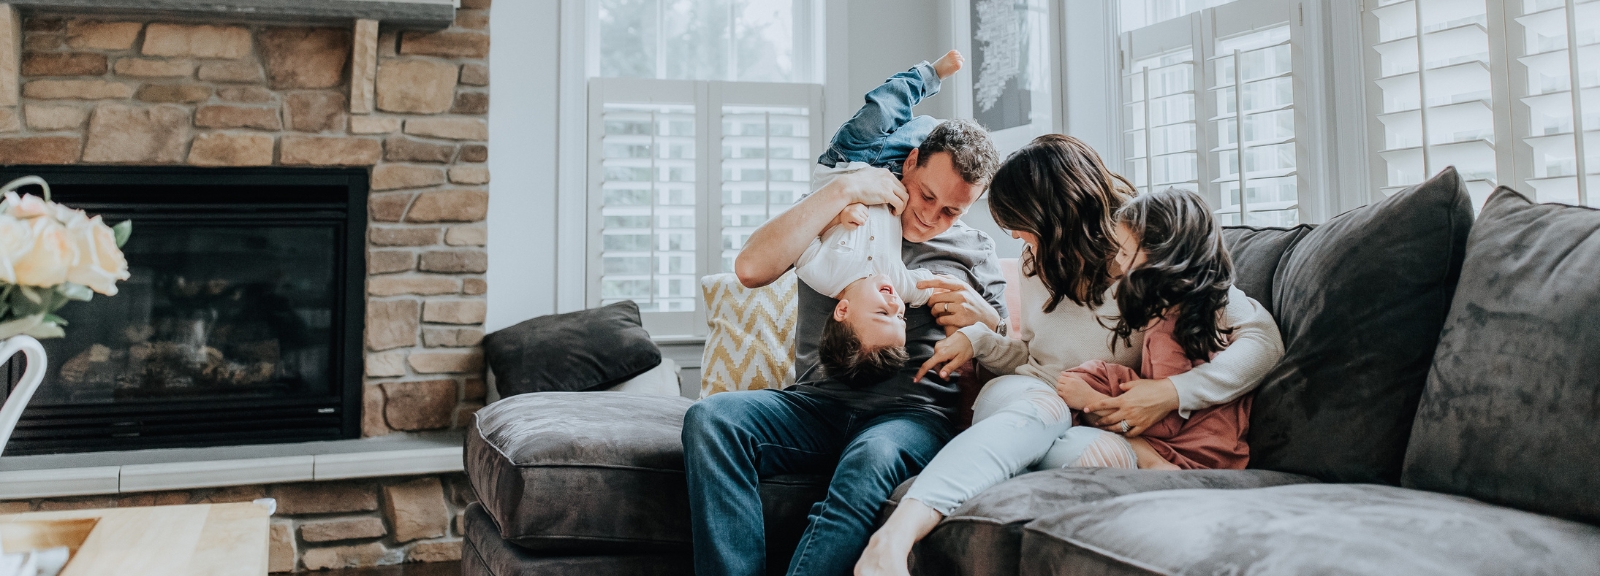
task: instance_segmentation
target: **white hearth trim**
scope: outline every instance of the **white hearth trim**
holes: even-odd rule
[[[397,434],[382,438],[293,444],[9,457],[0,458],[0,500],[96,495],[263,484],[459,472],[463,470],[463,434],[457,433]]]

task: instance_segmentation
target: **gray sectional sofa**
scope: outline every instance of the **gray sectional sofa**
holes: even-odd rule
[[[1428,182],[1315,227],[1226,229],[1240,288],[1275,312],[1288,354],[1256,392],[1250,430],[1251,469],[1238,471],[1047,470],[1025,474],[981,493],[946,519],[912,554],[917,574],[1600,574],[1600,279],[1600,210],[1531,203],[1510,189],[1497,190],[1476,218],[1460,178],[1449,169]],[[567,392],[522,394],[481,409],[467,439],[465,468],[480,500],[467,511],[463,568],[466,575],[563,574],[691,574],[686,490],[679,437],[689,399]],[[781,573],[813,503],[823,495],[825,476],[767,478],[762,484],[770,572]],[[886,517],[909,482],[884,503]]]

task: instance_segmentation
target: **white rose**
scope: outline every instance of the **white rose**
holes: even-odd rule
[[[33,236],[29,226],[26,222],[4,214],[0,214],[0,282],[11,284],[17,284],[16,273],[14,267],[16,262],[30,250],[33,244]]]
[[[126,259],[116,244],[115,234],[111,228],[104,224],[100,216],[89,218],[75,218],[67,224],[66,232],[76,252],[76,261],[67,272],[66,279],[71,282],[84,285],[103,295],[113,296],[118,292],[114,282],[128,279],[130,275]]]
[[[7,214],[15,218],[24,219],[47,215],[50,210],[49,204],[39,197],[32,195],[20,195],[15,192],[8,192],[5,196],[5,202],[7,206]]]
[[[67,273],[76,260],[75,250],[67,235],[67,230],[63,225],[51,218],[35,218],[28,222],[33,243],[32,247],[13,264],[17,284],[49,288],[66,281]]]

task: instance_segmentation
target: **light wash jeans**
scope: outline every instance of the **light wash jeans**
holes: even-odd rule
[[[1060,398],[1052,385],[1028,376],[1011,375],[994,378],[981,390],[974,404],[973,425],[950,441],[922,471],[904,498],[915,499],[947,516],[963,503],[980,492],[1028,470],[1045,470],[1073,465],[1091,444],[1108,436],[1125,444],[1123,437],[1092,427],[1071,425],[1070,409]]]

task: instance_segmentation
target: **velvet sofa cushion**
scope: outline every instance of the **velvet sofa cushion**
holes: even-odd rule
[[[693,402],[685,398],[602,393],[548,392],[506,398],[479,410],[467,435],[465,455],[467,477],[503,539],[545,555],[687,551],[691,537],[681,438],[683,415]],[[810,506],[825,495],[827,477],[794,475],[763,479],[760,487],[771,562],[785,564],[803,529]]]
[[[1288,228],[1231,226],[1223,228],[1224,242],[1229,251],[1234,267],[1234,285],[1260,303],[1271,313],[1276,314],[1273,304],[1273,281],[1282,261],[1287,258],[1296,244],[1315,227],[1307,224]]]
[[[472,503],[464,512],[465,531],[462,546],[461,572],[462,576],[512,576],[537,573],[542,576],[593,576],[599,574],[618,576],[690,576],[694,573],[691,553],[687,551],[604,555],[548,556],[512,544],[499,537],[498,528],[481,503]]]
[[[1432,179],[1370,205],[1340,215],[1306,233],[1281,262],[1273,280],[1273,309],[1285,343],[1286,355],[1255,391],[1248,439],[1251,449],[1250,467],[1306,474],[1330,481],[1397,484],[1412,420],[1459,274],[1472,221],[1471,199],[1455,170],[1449,167]]]
[[[1600,209],[1536,203],[1504,186],[1488,198],[1469,239],[1462,277],[1433,363],[1410,440],[1403,478],[1405,486],[1462,495],[1517,508],[1600,524],[1600,368]]]
[[[530,392],[561,391],[579,391],[606,388],[631,379],[661,364],[661,352],[643,327],[637,303],[624,301],[592,309],[537,317],[488,334],[483,341],[485,357],[495,377],[495,386],[503,398]]]
[[[1398,574],[1415,575],[1592,574],[1600,563],[1600,528],[1452,496],[1381,485],[1314,484],[1243,490],[1180,490],[1134,494],[1080,506],[1027,524],[1022,540],[1020,575],[1049,576],[1147,574]]]
[[[1259,470],[1189,470],[1176,472],[1097,468],[1065,468],[1025,474],[985,490],[959,507],[915,548],[912,559],[917,574],[925,576],[952,575],[975,576],[1016,575],[1023,527],[1026,523],[1082,504],[1140,492],[1189,488],[1237,489],[1310,482],[1315,480],[1303,476]],[[880,517],[880,522],[888,516],[912,483],[914,479],[905,482],[895,491]]]

